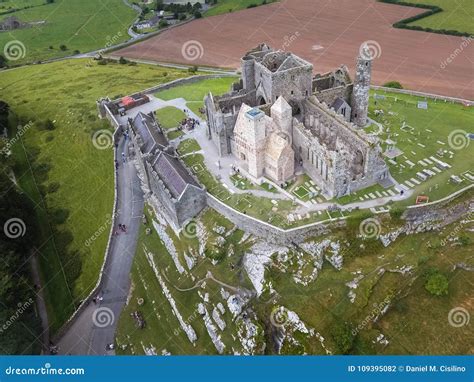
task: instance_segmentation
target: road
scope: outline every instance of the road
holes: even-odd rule
[[[59,342],[59,354],[83,355],[88,354],[93,355],[114,354],[113,351],[106,352],[106,345],[114,342],[116,327],[122,310],[127,297],[130,285],[130,271],[136,248],[144,203],[143,195],[136,169],[132,161],[128,159],[125,164],[120,163],[118,172],[117,209],[117,223],[126,224],[127,232],[114,235],[111,244],[110,259],[104,273],[103,287],[99,294],[104,299],[96,304],[92,302],[81,312],[72,325]],[[122,137],[118,147],[118,155],[120,158],[122,152],[129,153]]]

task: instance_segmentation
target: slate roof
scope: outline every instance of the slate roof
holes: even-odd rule
[[[338,111],[340,107],[348,103],[345,100],[339,97],[338,96],[331,106],[332,109],[333,107],[335,111]]]
[[[171,194],[177,200],[183,193],[188,185],[192,185],[196,187],[201,188],[199,184],[195,180],[188,172],[182,163],[176,158],[164,152],[160,151],[152,162],[152,166]]]
[[[141,137],[142,141],[141,149],[143,153],[148,153],[152,151],[157,147],[162,149],[168,146],[168,141],[164,134],[163,134],[154,117],[143,113],[139,112],[133,120],[132,125],[133,131]]]

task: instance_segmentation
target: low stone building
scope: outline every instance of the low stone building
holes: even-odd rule
[[[379,140],[365,133],[363,129],[368,123],[368,105],[372,62],[364,52],[357,58],[355,81],[351,80],[347,67],[343,65],[332,72],[312,76],[313,65],[289,52],[275,51],[262,43],[242,58],[242,73],[240,81],[232,86],[232,91],[222,96],[216,97],[209,93],[205,98],[208,127],[207,135],[215,144],[221,156],[234,155],[239,166],[255,178],[265,176],[277,182],[282,182],[294,176],[295,167],[299,166],[313,179],[328,197],[339,197],[377,183],[387,186],[392,184],[388,168],[383,160]],[[291,156],[295,158],[297,166],[289,160]]]
[[[189,172],[187,168],[176,155],[174,148],[170,146],[162,129],[152,113],[146,114],[139,112],[135,118],[128,120],[129,133],[133,149],[136,155],[137,168],[145,190],[150,195],[149,199],[156,209],[162,213],[168,221],[175,229],[179,229],[197,215],[206,205],[206,191]]]

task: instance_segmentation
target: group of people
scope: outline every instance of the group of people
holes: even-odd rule
[[[145,328],[146,324],[146,322],[141,313],[142,312],[136,311],[135,311],[131,313],[132,318],[136,321],[137,327],[141,329]]]
[[[118,230],[115,231],[115,235],[117,235],[121,232],[122,232],[126,233],[127,231],[126,225],[124,224],[118,224]]]

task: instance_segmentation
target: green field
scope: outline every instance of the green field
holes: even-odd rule
[[[1,98],[10,104],[11,109],[19,118],[22,125],[32,122],[31,126],[12,149],[18,166],[15,175],[21,187],[37,206],[36,210],[42,231],[43,245],[38,249],[41,253],[41,264],[47,290],[49,317],[53,332],[67,319],[79,301],[83,299],[95,285],[102,263],[109,230],[108,226],[113,204],[113,154],[111,148],[102,150],[95,147],[92,139],[93,133],[101,129],[111,129],[107,121],[98,119],[95,101],[102,96],[116,97],[186,76],[188,72],[143,65],[134,66],[114,64],[89,66],[89,60],[72,60],[55,63],[26,67],[5,72],[0,75]],[[89,247],[84,243],[102,226],[106,230]],[[46,120],[52,120],[54,128],[50,130],[41,127]]]
[[[474,2],[471,0],[458,0],[454,1],[450,0],[416,0],[415,3],[433,5],[441,7],[444,11],[442,12],[412,23],[411,25],[417,25],[428,28],[437,29],[456,30],[462,32],[474,33]]]
[[[164,129],[168,129],[177,128],[182,120],[186,118],[185,112],[174,107],[164,107],[166,108],[158,109],[155,113],[156,117],[160,124]]]
[[[213,16],[217,15],[236,11],[244,9],[249,8],[249,6],[262,5],[270,3],[277,1],[278,0],[218,0],[217,4],[204,13],[204,16]]]
[[[183,140],[179,145],[177,149],[178,149],[178,154],[183,155],[195,152],[201,150],[201,148],[198,143],[195,139],[190,138],[190,139]]]
[[[20,59],[9,61],[8,65],[13,65],[67,56],[72,54],[76,51],[85,52],[102,49],[128,40],[129,36],[127,32],[128,28],[136,17],[136,12],[124,4],[123,0],[83,0],[79,1],[71,0],[58,0],[50,4],[38,0],[30,1],[7,0],[0,3],[0,13],[10,7],[21,8],[27,4],[38,5],[29,9],[22,10],[0,16],[0,21],[10,16],[14,16],[24,22],[34,22],[45,21],[45,23],[26,28],[0,33],[0,45],[2,53],[7,42],[18,40],[24,45],[24,57]],[[67,49],[62,51],[59,45],[65,45]]]
[[[455,30],[461,32],[474,33],[474,25],[473,21],[474,17],[474,2],[471,0],[414,0],[410,1],[406,1],[412,3],[436,6],[440,7],[443,11],[408,24],[437,30],[441,29],[448,30]]]
[[[208,79],[202,80],[192,84],[180,86],[158,92],[154,94],[157,97],[164,100],[170,100],[178,98],[183,98],[187,101],[187,105],[192,111],[198,115],[200,115],[199,109],[204,106],[203,100],[210,90],[215,95],[220,95],[230,91],[230,85],[238,79],[235,77],[222,77],[224,78]]]

